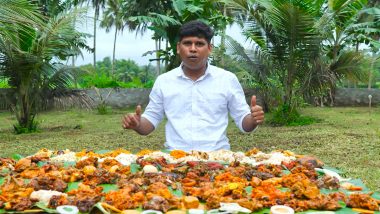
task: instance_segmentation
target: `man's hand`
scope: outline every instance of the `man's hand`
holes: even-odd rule
[[[263,123],[264,119],[264,112],[261,106],[257,105],[256,104],[256,96],[252,96],[251,101],[251,116],[253,119],[256,126]]]
[[[135,113],[130,113],[124,116],[122,121],[122,125],[124,129],[131,129],[136,130],[140,127],[141,121],[141,107],[139,104],[136,108]]]

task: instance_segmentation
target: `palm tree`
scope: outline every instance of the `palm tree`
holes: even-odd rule
[[[154,12],[148,10],[142,11],[138,15],[130,17],[131,25],[135,24],[140,29],[145,29],[148,27],[155,32],[153,38],[157,41],[163,40],[168,42],[168,46],[166,50],[156,50],[157,56],[157,60],[161,60],[169,62],[166,70],[171,69],[179,65],[180,61],[179,57],[176,54],[176,45],[178,41],[178,34],[180,26],[184,23],[193,20],[199,19],[209,23],[217,31],[224,29],[229,18],[224,16],[222,11],[220,11],[221,3],[216,0],[202,0],[198,1],[188,0],[174,0],[169,4],[165,4],[164,7],[157,7],[164,10],[153,10]]]
[[[100,11],[101,8],[102,10],[105,6],[106,0],[91,0],[92,5],[95,11],[94,18],[94,26],[93,32],[94,30],[93,51],[94,52],[93,59],[93,64],[96,71],[96,41],[97,25],[97,21],[99,17]]]
[[[123,31],[123,29],[125,25],[123,19],[124,14],[121,0],[108,0],[107,4],[107,8],[105,10],[103,15],[103,19],[101,22],[100,26],[106,28],[106,32],[109,32],[112,27],[115,27],[114,41],[113,52],[112,64],[111,75],[112,77],[114,74],[115,55],[116,45],[117,34],[119,31]]]
[[[244,9],[246,13],[250,15],[250,19],[245,23],[245,34],[247,38],[253,41],[259,51],[263,54],[269,56],[273,65],[275,74],[280,78],[284,91],[283,104],[287,106],[292,106],[295,85],[298,81],[308,69],[309,62],[318,54],[320,40],[314,27],[315,19],[314,15],[318,12],[318,6],[304,2],[298,1],[277,0],[267,1],[258,1],[254,4],[247,4],[247,2],[237,0],[229,3],[229,5]]]
[[[251,40],[261,55],[266,56],[271,62],[274,73],[281,81],[284,92],[282,104],[293,106],[293,95],[312,94],[312,93],[321,94],[326,93],[326,88],[330,95],[337,82],[345,76],[362,80],[366,78],[365,69],[368,65],[366,57],[360,53],[353,53],[349,49],[349,43],[351,24],[357,20],[357,14],[363,6],[363,0],[352,0],[348,1],[342,0],[319,1],[305,0],[300,1],[284,0],[273,0],[269,1],[259,0],[254,2],[241,0],[223,0],[229,6],[242,11],[246,15],[244,35]]]
[[[56,95],[60,96],[64,95],[59,90],[67,87],[70,83],[72,79],[72,75],[69,71],[71,69],[58,61],[71,56],[80,54],[80,48],[85,46],[84,34],[76,31],[73,24],[74,17],[81,13],[75,12],[65,12],[43,21],[42,17],[37,14],[37,7],[26,0],[21,0],[14,4],[0,5],[0,10],[7,11],[19,15],[19,17],[13,16],[15,21],[0,34],[0,77],[4,77],[9,79],[9,84],[14,92],[11,98],[12,108],[16,115],[19,124],[15,126],[15,132],[26,132],[35,130],[36,126],[34,119],[38,110],[47,100],[51,100]],[[6,26],[8,21],[0,18],[0,26]],[[26,13],[16,13],[21,11]]]

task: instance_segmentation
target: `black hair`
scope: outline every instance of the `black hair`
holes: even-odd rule
[[[208,43],[210,43],[213,36],[214,36],[214,32],[211,27],[204,23],[204,22],[197,20],[193,20],[182,25],[179,32],[179,41],[181,41],[184,37],[195,36],[197,37],[206,39]]]

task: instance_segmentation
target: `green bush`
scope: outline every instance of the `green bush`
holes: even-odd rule
[[[100,74],[102,75],[91,75],[83,76],[81,80],[80,81],[80,87],[83,88],[89,88],[93,87],[100,88],[114,88],[118,87],[123,88],[152,88],[153,86],[154,81],[152,80],[147,81],[146,83],[142,83],[141,79],[137,77],[133,78],[131,82],[125,82],[117,81],[110,77],[105,74]]]
[[[146,83],[141,83],[143,82],[139,79],[141,78],[136,77],[131,80],[133,81],[128,82],[124,83],[126,82],[119,82],[120,87],[127,88],[150,88],[152,87],[154,82],[153,81],[149,81]]]
[[[120,87],[119,83],[110,77],[103,73],[101,74],[96,74],[85,76],[81,79],[80,84],[81,87],[86,88],[96,87],[99,88],[109,88]]]
[[[108,106],[104,103],[102,103],[98,105],[97,108],[98,114],[103,115],[107,114],[111,111],[111,107]]]
[[[15,124],[13,125],[14,129],[14,131],[16,134],[20,134],[31,133],[37,132],[40,130],[38,129],[39,123],[37,121],[33,120],[34,121],[30,121],[27,127],[20,126],[19,124]]]
[[[10,88],[9,83],[8,85],[8,80],[6,79],[0,79],[0,88]]]
[[[274,126],[299,126],[308,125],[316,122],[319,121],[315,118],[307,116],[301,116],[297,110],[297,109],[293,108],[288,105],[280,105],[280,106],[276,108],[276,109],[268,120],[267,119],[268,123]]]

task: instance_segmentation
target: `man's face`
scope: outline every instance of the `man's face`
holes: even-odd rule
[[[202,71],[206,66],[208,57],[211,52],[212,49],[210,44],[209,44],[205,38],[202,38],[194,36],[189,36],[191,37],[184,37],[177,45],[177,54],[179,54],[183,63],[184,69],[185,69],[189,71],[196,71],[194,72]]]

